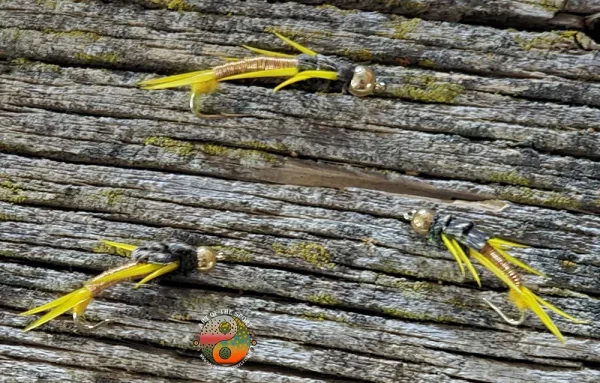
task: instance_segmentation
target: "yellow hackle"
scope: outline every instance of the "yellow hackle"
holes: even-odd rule
[[[293,47],[297,50],[303,53],[313,57],[317,55],[317,53],[305,47],[300,44],[295,42],[288,38],[283,36],[280,34],[276,32],[273,33],[280,39]]]
[[[285,81],[274,88],[275,92],[283,88],[284,87],[296,82],[302,81],[314,78],[318,78],[336,81],[337,79],[337,72],[332,71],[310,70],[308,71],[304,71],[299,73],[293,77]]]
[[[487,241],[493,246],[496,247],[508,248],[512,247],[523,248],[528,248],[529,246],[509,241],[504,239],[498,238],[492,238]]]
[[[297,57],[294,55],[277,52],[262,49],[249,46],[245,45],[242,45],[244,48],[258,54],[270,57],[292,58]]]
[[[469,270],[479,287],[481,287],[481,282],[478,273],[460,245],[456,240],[457,239],[451,238],[450,242],[460,258],[465,264],[468,270]]]
[[[162,275],[166,274],[175,270],[180,267],[180,263],[181,262],[177,261],[168,264],[148,275],[139,282],[138,282],[134,288],[136,289],[140,287],[151,280],[156,278]]]
[[[138,247],[136,246],[107,240],[101,239],[100,241],[104,244],[108,246],[114,247],[118,249],[124,250],[128,252],[132,252]]]
[[[449,251],[454,257],[458,264],[462,275],[465,276],[465,270],[463,265],[463,261],[458,252],[455,248],[453,244],[446,234],[442,233],[441,236],[443,242],[446,246]]]

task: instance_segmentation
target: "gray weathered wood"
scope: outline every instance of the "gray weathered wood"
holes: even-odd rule
[[[496,1],[491,3],[419,1],[330,2],[348,10],[309,5],[320,2],[122,1],[0,0],[0,354],[1,381],[144,382],[532,382],[596,382],[600,380],[600,241],[599,45],[583,32],[582,18],[598,10],[595,2]],[[244,118],[198,120],[187,109],[187,90],[141,91],[134,84],[155,75],[205,68],[222,62],[221,56],[247,56],[240,44],[289,51],[271,32],[278,31],[324,54],[371,62],[388,87],[379,96],[360,99],[341,94],[336,84],[308,82],[274,94],[271,80],[221,85],[220,91],[203,99],[206,112],[250,113]],[[434,207],[472,220],[487,231],[531,245],[513,253],[550,277],[524,276],[527,285],[562,309],[591,323],[583,326],[552,316],[569,341],[561,345],[533,315],[518,329],[504,323],[481,299],[487,297],[514,315],[501,282],[481,268],[483,288],[478,288],[470,276],[462,277],[451,255],[414,234],[401,215],[414,207]],[[109,289],[88,307],[89,320],[119,317],[116,323],[91,332],[77,329],[66,315],[26,334],[21,331],[32,319],[16,314],[78,288],[87,279],[124,261],[98,244],[99,237],[131,243],[182,234],[221,253],[225,259],[211,273],[165,277],[136,291],[127,283]],[[210,311],[225,308],[243,311],[259,344],[243,368],[218,371],[200,360],[192,342],[200,320]],[[577,30],[536,32],[466,24],[475,20],[486,25],[544,28],[565,27]]]

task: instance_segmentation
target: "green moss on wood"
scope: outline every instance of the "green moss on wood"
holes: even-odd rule
[[[534,190],[528,187],[515,188],[508,187],[499,191],[498,196],[499,198],[525,204],[533,204],[551,207],[558,209],[576,210],[582,208],[583,206],[582,202],[575,198],[567,196],[558,192],[538,190],[534,194]]]
[[[36,0],[36,4],[41,7],[51,9],[55,9],[57,5],[57,0]]]
[[[580,201],[572,197],[567,196],[557,192],[552,192],[544,191],[543,194],[542,203],[546,206],[548,206],[559,209],[576,209],[581,208],[582,205]]]
[[[330,294],[324,293],[320,294],[307,296],[307,300],[313,303],[324,305],[335,305],[339,304],[339,300]]]
[[[401,318],[416,320],[426,320],[431,318],[428,315],[424,314],[418,314],[398,309],[388,308],[382,309],[385,314],[396,317]]]
[[[344,56],[345,56],[357,62],[370,61],[373,59],[373,53],[367,49],[353,49],[347,48],[349,49],[344,50]]]
[[[532,49],[551,49],[563,45],[572,46],[576,40],[579,33],[578,31],[553,31],[542,33],[534,37],[530,37],[519,34],[516,34],[513,39],[521,48],[528,51]]]
[[[493,182],[509,184],[527,186],[530,184],[529,179],[515,171],[510,171],[508,172],[499,172],[491,174],[487,179],[488,181]]]
[[[575,262],[571,260],[566,259],[561,261],[561,265],[563,268],[572,270],[576,269],[579,265]]]
[[[158,6],[164,7],[170,10],[181,11],[193,11],[194,9],[193,5],[190,4],[183,0],[151,0],[153,4],[160,5]]]
[[[149,137],[144,140],[144,145],[149,146],[155,146],[164,148],[168,152],[176,154],[183,157],[194,156],[198,151],[193,143],[185,141],[177,140],[166,137]]]
[[[282,256],[302,259],[307,262],[319,268],[335,268],[336,264],[330,261],[330,253],[322,246],[316,243],[308,242],[298,242],[285,246],[279,243],[273,243],[272,247],[276,254]]]
[[[456,102],[456,98],[464,92],[464,87],[458,84],[454,84],[437,81],[434,76],[428,75],[410,76],[406,77],[406,84],[390,90],[394,96],[401,98],[409,99],[426,102],[430,102],[452,104]]]
[[[19,57],[9,61],[9,64],[22,67],[33,67],[39,71],[39,70],[57,73],[61,72],[61,67],[57,65],[39,62],[35,62],[23,57]]]
[[[23,217],[13,214],[4,213],[0,212],[0,221],[22,221],[24,220]]]
[[[448,303],[454,306],[458,307],[463,308],[468,306],[466,302],[462,299],[457,297],[458,298],[453,298],[448,301]]]
[[[333,5],[325,4],[321,4],[323,5],[316,6],[319,8],[331,10],[339,13],[345,15],[349,14],[353,14],[358,13],[358,11],[353,9],[346,10],[342,9],[339,8]]]
[[[89,54],[85,52],[78,52],[73,56],[77,59],[86,63],[99,64],[113,64],[117,62],[121,59],[120,55],[116,53]]]
[[[404,10],[409,12],[413,12],[413,13],[422,11],[426,9],[427,5],[421,2],[412,0],[387,0],[385,4],[387,8],[401,7]]]
[[[408,35],[416,29],[421,21],[419,18],[407,19],[400,17],[392,17],[392,21],[388,22],[387,26],[394,29],[394,33],[376,33],[379,35],[391,38],[400,39],[406,39]]]
[[[187,321],[191,320],[191,315],[187,314],[172,314],[170,318],[176,321]]]
[[[430,68],[431,67],[435,66],[435,62],[433,60],[429,59],[423,59],[425,60],[421,60],[417,63],[421,66]]]
[[[92,32],[80,31],[62,31],[56,30],[49,28],[47,28],[43,30],[44,35],[45,34],[51,35],[59,37],[69,37],[84,38],[93,41],[99,40],[101,36],[96,33]]]
[[[23,191],[23,189],[9,180],[5,180],[0,182],[0,201],[12,203],[17,203],[17,204],[25,202],[27,198]]]
[[[14,251],[8,250],[0,250],[0,256],[3,257],[10,257],[15,255],[16,253]]]
[[[561,8],[557,7],[556,4],[555,0],[544,0],[540,2],[528,2],[526,3],[534,7],[555,13],[561,10]]]
[[[219,252],[226,256],[227,260],[238,262],[248,262],[253,261],[254,257],[252,252],[241,248],[230,246],[210,246],[214,251]]]
[[[101,192],[102,196],[106,197],[107,201],[108,204],[112,206],[118,203],[123,199],[123,194],[125,193],[121,190],[117,190],[111,189],[110,190],[106,190]]]
[[[325,315],[321,313],[316,313],[306,312],[301,315],[301,318],[314,321],[322,321],[326,320],[326,316]]]

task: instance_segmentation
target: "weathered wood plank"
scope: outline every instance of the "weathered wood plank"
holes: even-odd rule
[[[478,1],[464,0],[455,1],[439,0],[412,0],[408,1],[398,0],[334,0],[330,1],[316,0],[297,0],[284,3],[291,12],[298,12],[298,8],[303,6],[294,3],[317,5],[327,12],[317,11],[326,14],[330,17],[334,17],[342,13],[354,13],[358,9],[366,11],[375,11],[421,17],[427,19],[461,22],[480,24],[484,23],[488,24],[526,28],[551,28],[555,27],[576,28],[584,28],[583,15],[598,12],[600,8],[596,0],[583,0],[573,1],[557,0],[553,1],[543,0],[524,1],[520,0],[495,0],[482,3]],[[171,8],[179,8],[203,12],[220,10],[226,13],[226,7],[217,2],[189,0],[182,3],[171,4]],[[135,2],[148,7],[155,7],[160,6],[150,0],[139,0]],[[251,7],[266,11],[271,11],[272,7],[256,2]]]
[[[288,168],[305,172],[316,168],[312,161],[262,152],[229,150],[233,147],[260,148],[285,154],[387,169],[475,181],[496,182],[524,187],[491,187],[481,193],[520,202],[532,202],[548,206],[578,210],[599,211],[598,163],[584,158],[550,155],[527,146],[540,146],[553,152],[577,152],[595,158],[598,152],[598,133],[577,130],[562,130],[565,126],[554,123],[559,110],[572,110],[572,122],[577,121],[577,108],[556,105],[557,109],[546,122],[542,114],[530,113],[531,118],[521,111],[536,107],[534,103],[513,109],[509,115],[493,111],[491,104],[474,107],[394,102],[382,99],[363,101],[350,98],[287,92],[273,95],[270,90],[223,85],[222,92],[207,99],[206,107],[214,111],[250,112],[260,119],[247,118],[199,121],[186,110],[186,92],[143,92],[130,87],[137,79],[128,73],[104,77],[101,70],[63,70],[59,73],[21,73],[18,69],[0,78],[5,86],[1,97],[14,107],[12,112],[3,112],[1,140],[7,150],[82,160],[151,166],[220,175],[292,183]],[[596,110],[590,109],[581,119],[580,129],[596,123]],[[65,112],[119,117],[136,116],[144,119],[69,116],[65,124]],[[496,139],[496,141],[470,141],[452,134],[457,133],[476,138]],[[42,132],[47,137],[44,143],[29,144]],[[516,125],[512,116],[520,116],[525,125]],[[54,112],[31,110],[31,106],[58,111]],[[499,122],[481,123],[476,120],[500,119]],[[261,129],[247,129],[253,123],[260,123]],[[184,142],[160,140],[156,137],[168,137]],[[72,139],[82,146],[73,150]],[[110,80],[119,87],[106,87]],[[281,166],[285,170],[280,173],[272,170]],[[511,107],[507,104],[499,104],[505,110]],[[415,148],[421,148],[421,154],[415,155]],[[176,145],[161,149],[154,146]],[[405,129],[423,130],[414,133]]]
[[[14,1],[0,3],[0,364],[10,370],[1,381],[154,382],[457,382],[597,382],[600,378],[600,279],[600,224],[599,111],[599,46],[583,32],[583,18],[598,10],[592,1],[547,2],[510,0],[476,4],[470,1],[344,2],[348,10],[290,2],[154,1]],[[248,113],[253,117],[201,121],[188,112],[186,91],[147,92],[136,89],[136,81],[154,76],[147,72],[174,73],[220,64],[223,56],[247,56],[240,44],[290,51],[270,33],[276,30],[326,54],[371,63],[388,88],[377,97],[358,99],[341,94],[339,85],[310,82],[273,95],[271,81],[228,84],[204,100],[205,111]],[[531,245],[513,253],[551,277],[524,276],[527,285],[562,309],[592,323],[580,325],[552,316],[569,341],[561,345],[534,316],[517,328],[505,324],[482,300],[488,297],[512,314],[503,285],[482,269],[483,289],[461,275],[449,253],[416,236],[400,216],[414,207],[432,207],[470,219],[483,229]],[[20,331],[32,320],[17,313],[69,292],[99,272],[124,262],[121,257],[104,253],[99,237],[133,243],[176,235],[212,247],[226,258],[209,274],[165,277],[136,291],[127,283],[108,290],[89,306],[89,319],[121,318],[114,324],[89,332],[77,329],[66,316],[25,334]],[[217,371],[200,360],[191,340],[205,314],[222,307],[244,312],[259,343],[243,368]],[[502,29],[509,26],[545,29],[564,27],[576,30],[537,32]]]
[[[289,5],[280,11],[270,8],[269,18],[254,10],[253,3],[227,11],[206,14],[191,12],[170,12],[166,10],[141,10],[123,5],[119,7],[95,2],[77,3],[58,0],[54,9],[44,9],[27,0],[2,3],[2,47],[13,55],[58,62],[127,66],[155,70],[179,70],[210,66],[218,62],[218,56],[240,55],[248,53],[239,47],[240,43],[280,48],[285,46],[266,31],[279,31],[325,54],[338,55],[360,60],[374,60],[385,63],[412,62],[433,68],[519,77],[539,77],[549,74],[579,79],[599,79],[600,66],[595,58],[598,46],[581,32],[553,32],[535,33],[401,18],[395,19],[379,14],[340,14],[335,17],[319,16],[318,11],[311,7],[296,11],[293,19],[289,18]],[[66,16],[72,22],[67,30],[62,22]],[[113,23],[115,19],[121,20],[118,26]]]

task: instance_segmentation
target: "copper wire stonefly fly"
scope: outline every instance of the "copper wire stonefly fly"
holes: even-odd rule
[[[84,312],[91,301],[104,290],[120,282],[143,278],[133,288],[138,288],[142,285],[162,275],[176,271],[185,275],[193,270],[203,272],[208,271],[215,267],[218,258],[213,251],[206,247],[200,247],[196,248],[188,244],[173,240],[157,242],[146,242],[138,246],[115,242],[102,240],[105,245],[122,250],[130,256],[131,261],[121,266],[108,270],[84,283],[83,287],[51,302],[19,314],[25,316],[50,310],[49,312],[26,327],[23,331],[29,331],[61,315],[70,310],[73,312],[73,320],[78,327],[92,329],[111,321],[113,319],[106,319],[94,325],[88,324],[84,317]]]
[[[567,314],[553,305],[536,295],[524,285],[521,274],[513,267],[516,266],[528,272],[541,276],[545,275],[507,253],[507,249],[513,247],[527,247],[527,246],[491,236],[477,229],[473,222],[456,218],[452,215],[441,215],[432,210],[426,209],[419,209],[405,214],[404,218],[411,221],[411,226],[419,235],[428,236],[432,240],[443,243],[454,257],[458,263],[461,273],[465,275],[464,263],[477,283],[481,287],[480,277],[466,254],[465,249],[468,249],[468,253],[509,287],[509,298],[521,312],[521,317],[517,320],[509,318],[497,307],[490,302],[485,300],[506,322],[512,325],[521,325],[526,318],[528,309],[534,312],[548,329],[560,340],[564,342],[564,337],[548,315],[541,307],[544,306],[558,314],[576,323],[584,324],[589,322],[579,320]]]
[[[343,81],[351,95],[362,97],[370,95],[377,90],[383,89],[385,85],[377,80],[375,74],[371,68],[363,65],[359,65],[343,60],[321,55],[277,33],[273,34],[302,53],[298,55],[293,55],[270,51],[243,45],[243,47],[262,56],[239,59],[209,69],[143,81],[138,84],[142,89],[162,89],[186,86],[191,86],[190,107],[193,113],[201,117],[220,117],[212,115],[205,115],[200,112],[199,96],[216,91],[219,82],[232,80],[273,77],[290,77],[273,89],[277,91],[288,85],[297,82],[316,78],[334,81]]]

